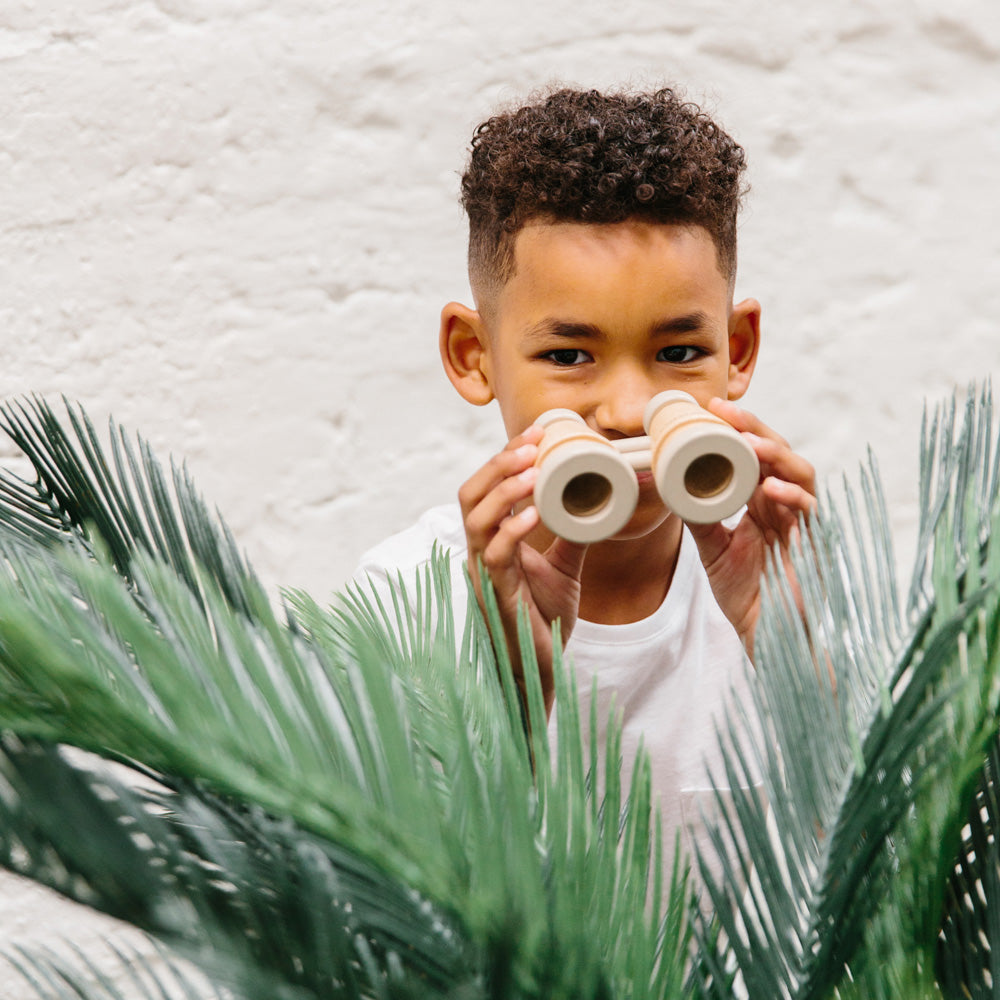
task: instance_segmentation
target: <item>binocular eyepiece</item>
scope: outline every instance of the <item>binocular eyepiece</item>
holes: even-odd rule
[[[666,506],[686,522],[715,523],[733,514],[747,502],[759,480],[759,464],[754,450],[734,428],[699,405],[689,393],[672,389],[652,397],[644,412],[644,426],[649,436],[612,442],[591,429],[580,415],[569,409],[553,409],[542,414],[536,422],[545,428],[536,463],[539,469],[533,498],[542,520],[552,532],[573,542],[594,543],[617,533],[628,523],[638,502],[637,470],[651,470],[658,491]]]

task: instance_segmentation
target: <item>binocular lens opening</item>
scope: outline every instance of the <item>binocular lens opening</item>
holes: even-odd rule
[[[587,472],[578,475],[569,480],[563,490],[562,503],[565,510],[572,516],[583,516],[596,514],[606,506],[612,496],[612,484],[606,477],[597,473]]]
[[[732,463],[727,457],[713,452],[698,457],[690,463],[684,474],[685,488],[690,495],[702,499],[714,497],[727,488],[733,478],[734,470]]]

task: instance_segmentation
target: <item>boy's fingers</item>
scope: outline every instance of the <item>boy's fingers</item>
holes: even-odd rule
[[[731,401],[716,397],[709,401],[708,409],[723,419],[737,430],[750,433],[776,442],[790,449],[789,443],[753,413],[740,407]]]
[[[795,452],[786,444],[779,440],[761,437],[749,431],[745,436],[751,443],[760,462],[763,478],[773,477],[792,483],[806,490],[811,494],[815,494],[815,470],[811,463]]]
[[[483,563],[495,585],[499,588],[504,575],[516,567],[518,549],[521,543],[537,524],[539,519],[537,508],[529,506],[517,514],[507,517],[494,534],[482,552]]]
[[[797,485],[815,495],[815,468],[793,450],[789,442],[753,414],[728,400],[713,398],[708,405],[709,410],[724,419],[743,434],[752,445],[761,464],[762,478],[773,476]]]
[[[529,506],[517,514],[507,514],[501,524],[481,537],[481,544],[475,544],[474,533],[466,529],[469,540],[468,559],[470,570],[481,561],[499,595],[504,589],[508,574],[513,571],[512,578],[516,584],[520,578],[517,569],[517,557],[519,545],[539,521],[536,507]]]
[[[760,486],[750,505],[751,516],[758,526],[767,545],[777,542],[785,549],[799,531],[800,518],[804,517],[808,521],[817,504],[815,498],[807,491],[795,485],[773,477],[768,477]]]
[[[737,430],[741,431],[753,446],[762,467],[762,477],[773,475],[797,484],[815,494],[815,468],[793,450],[789,442],[762,421],[757,416],[729,401],[716,398],[710,401],[709,409],[727,421]]]
[[[541,435],[541,429],[532,426],[522,434],[513,438],[503,450],[495,455],[471,476],[460,488],[458,492],[459,502],[464,516],[477,506],[488,493],[504,480],[516,475],[531,467],[537,458],[537,440]]]
[[[476,551],[481,551],[485,548],[496,533],[511,516],[512,508],[531,497],[537,477],[537,471],[532,465],[528,468],[513,476],[503,479],[490,490],[474,507],[465,514],[465,529],[470,548]]]
[[[800,513],[808,516],[816,510],[818,503],[814,495],[808,490],[790,481],[774,476],[769,476],[761,483],[761,488],[765,496],[775,505],[783,510],[784,519],[797,523],[798,517]]]

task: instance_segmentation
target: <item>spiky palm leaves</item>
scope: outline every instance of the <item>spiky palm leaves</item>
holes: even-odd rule
[[[213,524],[182,473],[174,472],[172,494],[152,456],[115,436],[108,462],[83,414],[71,409],[67,433],[43,403],[6,410],[7,424],[40,473],[37,483],[6,478],[4,572],[0,578],[0,727],[7,729],[0,823],[0,862],[157,935],[244,997],[423,996],[662,996],[679,991],[687,938],[681,881],[666,898],[674,904],[660,921],[661,886],[649,876],[659,838],[651,810],[648,770],[639,767],[624,809],[613,745],[609,764],[583,753],[574,691],[561,690],[563,746],[550,764],[539,688],[532,689],[529,741],[508,666],[495,664],[483,625],[474,619],[456,635],[444,576],[424,580],[418,618],[390,629],[376,600],[363,594],[331,611],[295,594],[287,619],[279,617],[223,530]],[[113,773],[57,748],[68,744],[116,765]],[[600,769],[605,795],[591,797]]]
[[[994,769],[983,767],[997,740],[1000,657],[1000,547],[994,539],[1000,523],[1000,456],[991,435],[990,395],[970,400],[959,428],[953,407],[925,426],[921,466],[922,512],[919,553],[908,600],[904,606],[893,580],[894,557],[887,515],[873,470],[862,476],[862,501],[848,494],[847,517],[839,518],[830,504],[810,532],[795,569],[804,594],[800,603],[779,573],[770,575],[771,599],[757,636],[760,711],[766,720],[764,739],[746,740],[730,756],[733,783],[760,769],[772,813],[766,818],[758,797],[739,795],[716,837],[726,861],[724,879],[715,882],[706,874],[726,945],[707,948],[702,984],[708,996],[729,996],[727,972],[736,967],[750,998],[821,998],[837,983],[841,995],[868,998],[951,996],[994,996],[990,970],[997,957],[1000,896],[987,894],[996,880]],[[734,894],[737,874],[750,878],[746,896]]]
[[[893,554],[875,477],[869,477],[841,520],[827,504],[796,564],[802,607],[777,571],[757,641],[762,725],[733,720],[727,784],[737,790],[716,830],[724,877],[702,858],[706,892],[691,940],[684,880],[661,885],[647,767],[640,761],[627,796],[621,788],[615,726],[605,747],[587,749],[571,679],[560,671],[558,751],[548,748],[538,686],[530,687],[525,719],[504,658],[496,664],[481,621],[451,622],[447,579],[439,572],[419,581],[416,607],[361,593],[329,610],[293,593],[282,618],[181,471],[168,481],[147,450],[114,433],[108,456],[82,413],[70,407],[68,428],[41,402],[6,408],[5,427],[31,459],[39,478],[0,483],[0,727],[6,731],[0,788],[0,862],[151,932],[243,997],[476,996],[767,997],[989,995],[1000,944],[995,792],[998,641],[998,469],[988,399],[970,402],[960,430],[951,412],[932,425],[924,441],[921,557],[905,606],[892,581]],[[40,996],[51,996],[83,974],[43,959],[30,966]],[[148,984],[149,997],[194,995],[180,985]],[[769,809],[750,786],[763,774]],[[113,997],[97,982],[87,996]]]

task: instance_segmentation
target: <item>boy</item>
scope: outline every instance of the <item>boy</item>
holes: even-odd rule
[[[516,650],[517,607],[523,601],[530,619],[548,709],[553,702],[551,624],[557,619],[584,699],[595,677],[602,721],[613,696],[624,715],[623,750],[627,766],[641,738],[651,757],[654,789],[660,800],[667,846],[678,826],[697,824],[698,795],[709,788],[704,765],[717,761],[715,726],[726,693],[741,677],[746,653],[752,658],[761,573],[773,542],[787,548],[798,520],[814,506],[814,471],[782,438],[733,403],[749,386],[759,350],[760,305],[752,298],[733,304],[737,216],[744,151],[702,112],[666,90],[651,94],[606,94],[562,90],[510,113],[498,114],[477,129],[461,190],[470,222],[469,273],[476,308],[450,302],[441,312],[440,351],[447,376],[464,399],[477,406],[497,400],[509,443],[461,486],[458,507],[436,508],[411,529],[371,550],[360,568],[379,579],[401,569],[405,580],[428,556],[435,540],[450,548],[456,577],[466,559],[480,597],[479,559],[493,581],[510,650]],[[642,409],[657,391],[681,388],[746,435],[760,459],[761,480],[743,515],[726,524],[687,526],[665,509],[649,474],[640,474],[640,503],[627,527],[609,540],[585,546],[551,537],[531,502],[540,430],[532,421],[551,407],[571,408],[609,440],[642,435]]]

